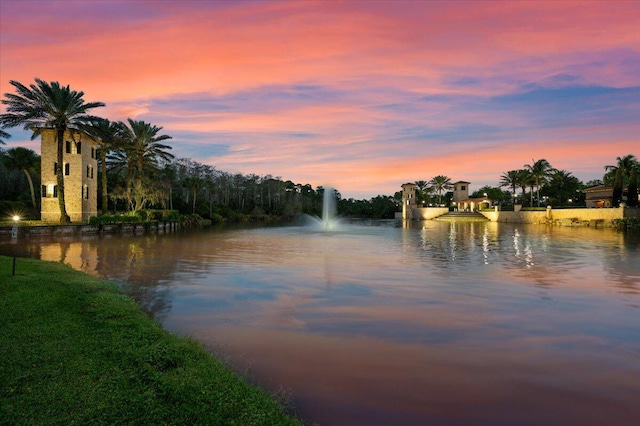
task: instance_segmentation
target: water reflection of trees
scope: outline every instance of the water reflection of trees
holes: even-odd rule
[[[97,277],[107,279],[118,283],[126,293],[136,300],[145,311],[159,322],[163,321],[171,307],[171,284],[176,273],[179,260],[174,242],[179,235],[87,235],[83,236],[32,237],[21,240],[15,248],[18,256],[34,258],[67,264],[75,269]],[[11,253],[9,246],[0,246],[0,253]]]
[[[430,258],[438,261],[433,265],[439,268],[452,269],[457,265],[474,266],[491,263],[491,258],[494,254],[494,249],[499,243],[496,223],[486,222],[455,222],[433,221],[420,222],[421,226],[417,241],[408,244],[414,247],[416,243],[419,247],[418,256]],[[405,238],[414,238],[414,232],[405,232]]]
[[[510,224],[487,222],[462,222],[424,221],[411,224],[408,229],[403,230],[405,253],[425,260],[424,266],[447,276],[470,272],[479,279],[491,279],[491,275],[498,279],[518,279],[545,287],[562,284],[607,286],[605,280],[612,279],[620,289],[629,292],[638,292],[640,271],[638,264],[638,237],[608,229],[569,228],[540,225]],[[591,272],[595,274],[590,283],[578,283],[582,279],[588,279]]]
[[[640,295],[640,234],[631,232],[616,232],[616,243],[608,244],[603,257],[607,278],[621,293],[633,295]]]
[[[172,278],[175,273],[178,260],[168,241],[170,241],[170,236],[147,235],[124,238],[114,236],[107,238],[96,245],[96,275],[120,283],[125,292],[135,299],[142,308],[159,322],[163,321],[171,307],[171,284]]]

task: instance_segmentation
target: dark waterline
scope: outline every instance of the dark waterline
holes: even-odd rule
[[[27,239],[14,246],[0,240],[0,253],[10,255],[15,247],[20,255],[68,263],[76,269],[119,282],[166,329],[196,337],[262,386],[290,393],[293,404],[303,418],[325,425],[514,425],[632,425],[640,418],[640,258],[637,238],[607,229],[571,228],[489,223],[453,223],[428,221],[404,229],[393,222],[367,222],[343,225],[333,233],[318,232],[299,226],[205,230],[164,235],[87,237],[63,239]]]

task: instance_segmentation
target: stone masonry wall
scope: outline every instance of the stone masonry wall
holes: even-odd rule
[[[603,225],[609,226],[614,219],[621,219],[625,217],[639,216],[639,209],[619,208],[584,208],[582,209],[551,209],[550,212],[544,211],[521,211],[515,212],[509,211],[487,212],[480,212],[486,217],[494,222],[531,223],[551,223],[575,221],[578,222],[601,221]]]
[[[426,207],[424,208],[414,208],[412,211],[412,219],[423,220],[428,220],[433,219],[446,213],[449,211],[449,208],[433,207]]]
[[[87,222],[89,217],[97,215],[97,190],[98,184],[96,151],[97,143],[85,134],[67,131],[64,138],[63,155],[63,174],[66,163],[69,168],[69,174],[64,176],[65,190],[65,205],[72,222]],[[41,138],[41,180],[44,188],[57,185],[54,165],[57,161],[57,147],[55,130],[43,130]],[[41,220],[57,222],[60,218],[58,198],[50,196],[50,191],[46,191],[42,194],[41,213]],[[67,154],[66,147],[66,141],[71,142],[71,152]],[[77,142],[81,144],[80,154],[77,153]],[[88,190],[88,198],[85,197]]]

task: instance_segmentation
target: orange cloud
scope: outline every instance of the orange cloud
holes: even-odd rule
[[[30,83],[34,77],[59,81],[85,93],[85,100],[106,102],[101,114],[118,121],[128,117],[152,121],[174,137],[176,155],[181,156],[180,136],[189,133],[190,152],[197,151],[197,158],[247,173],[275,174],[302,182],[334,180],[343,193],[363,196],[394,192],[403,181],[443,174],[490,184],[503,172],[539,156],[589,179],[602,172],[599,160],[637,152],[639,108],[632,89],[640,86],[640,33],[636,30],[640,9],[636,2],[404,2],[193,2],[53,3],[1,2],[0,93],[13,92],[8,80]],[[541,88],[559,91],[540,95],[564,97],[563,87],[600,87],[630,90],[626,98],[591,93],[591,102],[603,102],[603,108],[565,119],[563,115],[587,105],[579,96],[553,107],[554,99],[517,99],[503,105],[501,99]],[[195,94],[218,101],[229,109],[204,108],[181,99]],[[228,145],[228,154],[212,156],[205,148],[209,143]],[[583,129],[589,151],[584,151],[579,128]],[[605,110],[611,104],[623,109],[622,114]],[[314,90],[295,90],[300,86],[318,87]],[[63,18],[72,25],[58,25]],[[595,126],[597,137],[589,133]]]

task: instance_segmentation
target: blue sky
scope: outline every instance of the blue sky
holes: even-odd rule
[[[29,84],[36,77],[65,84],[85,92],[85,100],[106,102],[107,106],[94,112],[112,120],[136,119],[150,122],[172,136],[173,153],[234,173],[270,175],[305,184],[335,186],[345,198],[366,198],[398,192],[402,183],[429,179],[441,173],[455,180],[472,181],[471,190],[487,185],[497,186],[501,174],[542,158],[585,181],[602,177],[605,165],[615,163],[617,156],[640,155],[640,3],[632,1],[588,2],[443,2],[199,1],[60,1],[52,2],[3,0],[0,4],[0,93],[13,92],[10,79]],[[7,146],[25,146],[40,151],[25,131],[12,129]]]

